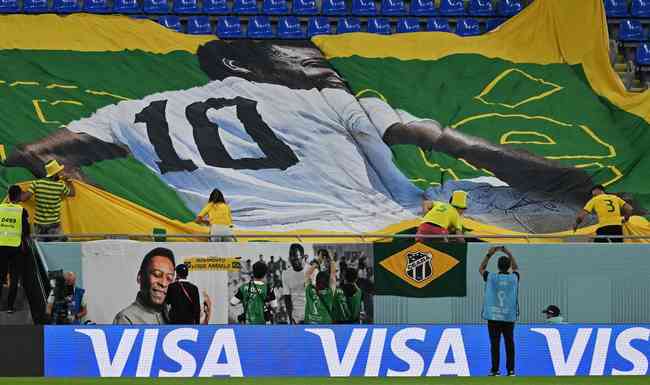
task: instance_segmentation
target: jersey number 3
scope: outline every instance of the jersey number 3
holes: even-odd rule
[[[203,161],[210,166],[223,168],[256,170],[263,169],[279,169],[284,170],[298,163],[298,158],[290,147],[279,139],[262,119],[257,110],[257,101],[241,97],[234,98],[210,98],[202,102],[196,102],[187,106],[185,112],[186,118],[193,128],[193,137]],[[181,159],[173,146],[165,113],[167,100],[161,100],[152,102],[135,116],[135,123],[145,123],[148,137],[160,161],[156,163],[162,174],[177,171],[195,171],[198,167],[191,159]],[[247,132],[266,156],[262,158],[247,158],[233,159],[226,149],[219,135],[219,125],[208,120],[207,113],[211,108],[217,110],[232,106],[236,107],[237,116]]]

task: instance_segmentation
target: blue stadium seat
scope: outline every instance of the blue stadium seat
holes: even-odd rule
[[[439,11],[441,15],[446,16],[465,16],[465,11],[464,0],[441,0],[440,5]]]
[[[389,35],[392,33],[390,23],[388,18],[382,17],[373,17],[368,19],[367,32],[376,34]]]
[[[322,15],[344,15],[348,13],[346,4],[345,0],[322,0]]]
[[[206,14],[218,15],[222,15],[230,13],[228,5],[227,0],[203,0],[203,13]]]
[[[295,16],[291,15],[287,16],[280,17],[277,26],[277,30],[278,38],[283,39],[306,39],[306,34],[301,25],[300,20]]]
[[[16,13],[20,11],[20,7],[17,0],[0,0],[0,13],[4,14],[11,13]]]
[[[460,36],[473,36],[480,35],[481,33],[479,22],[475,19],[469,18],[463,19],[458,19],[456,27],[456,34]]]
[[[296,15],[316,15],[320,12],[316,4],[316,0],[292,0],[292,13]]]
[[[250,17],[248,21],[247,36],[248,38],[257,39],[264,39],[275,38],[274,33],[271,26],[271,22],[268,15],[258,15]]]
[[[632,20],[629,19],[621,21],[619,28],[618,40],[628,42],[635,42],[642,41],[646,40],[642,24],[639,20]]]
[[[217,36],[220,38],[226,39],[241,38],[245,36],[240,20],[239,16],[219,16],[217,23]]]
[[[493,19],[488,19],[486,23],[486,32],[491,31],[495,29],[499,26],[504,23],[506,19],[502,18],[491,18]]]
[[[337,22],[337,28],[336,33],[339,34],[355,32],[361,32],[361,23],[359,17],[349,16],[347,17],[340,17]]]
[[[53,11],[57,13],[61,13],[63,14],[79,12],[81,10],[79,4],[76,0],[54,0],[52,4]]]
[[[410,5],[410,15],[415,16],[435,16],[437,13],[435,6],[435,2],[432,0],[411,0]]]
[[[197,14],[201,12],[199,7],[198,0],[173,0],[173,12],[177,14]]]
[[[415,17],[406,17],[398,19],[397,25],[397,33],[403,33],[416,32],[420,31],[419,19]]]
[[[491,16],[495,15],[495,9],[494,11],[492,0],[470,0],[468,8],[468,14],[471,16]]]
[[[144,0],[144,3],[143,7],[144,13],[153,14],[165,14],[169,13],[169,6],[166,0]]]
[[[28,13],[43,13],[49,11],[48,2],[47,0],[24,0],[23,7],[23,12]]]
[[[632,0],[631,9],[631,15],[634,17],[650,17],[650,0]]]
[[[234,0],[233,9],[233,13],[237,14],[248,15],[253,15],[259,13],[257,2],[256,0]]]
[[[625,17],[629,16],[627,4],[627,0],[605,0],[605,9],[607,17]]]
[[[114,0],[113,5],[113,12],[115,13],[130,14],[134,14],[141,13],[141,10],[137,0]]]
[[[110,7],[107,0],[84,0],[83,11],[89,13],[101,14],[106,13],[110,13],[111,11]]]
[[[263,9],[262,13],[270,15],[284,15],[289,13],[289,9],[288,5],[287,0],[264,0],[262,9]]]
[[[309,18],[307,29],[307,34],[308,38],[318,35],[329,34],[331,33],[331,27],[328,18],[323,16],[313,16]]]
[[[377,9],[374,0],[352,0],[352,14],[360,16],[373,16],[377,14]]]
[[[211,24],[208,16],[204,15],[199,16],[189,16],[187,23],[187,33],[195,35],[210,35],[213,33]]]
[[[522,4],[517,0],[501,0],[498,4],[498,14],[502,16],[509,17],[513,16],[519,13],[523,8]]]
[[[182,32],[182,27],[181,22],[179,17],[175,15],[163,15],[158,18],[158,23],[168,28],[178,32]]]
[[[149,16],[148,15],[140,14],[132,14],[128,16],[128,17],[132,19],[151,20]]]
[[[451,32],[451,29],[449,23],[447,19],[437,18],[429,18],[427,21],[426,31],[439,32]]]
[[[637,65],[643,65],[645,66],[650,65],[650,44],[646,43],[642,43],[637,49],[635,57],[635,61]]]
[[[388,16],[403,16],[408,14],[404,1],[405,0],[382,0],[381,5],[381,14]]]

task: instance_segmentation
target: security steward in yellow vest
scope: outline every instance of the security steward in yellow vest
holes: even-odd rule
[[[452,193],[449,203],[437,201],[423,201],[423,216],[416,235],[416,241],[424,242],[427,238],[422,235],[432,235],[463,234],[462,214],[467,207],[467,192],[458,190]],[[463,238],[454,238],[453,241],[463,241]],[[447,238],[439,239],[432,240],[442,240],[447,241]]]
[[[22,278],[24,267],[24,256],[27,251],[30,227],[29,226],[27,211],[19,204],[22,191],[18,185],[11,185],[8,191],[8,200],[0,204],[0,282],[5,282],[8,271],[11,276],[11,282],[8,295],[7,312],[14,313],[14,305],[17,293],[18,283]],[[2,284],[0,284],[0,298],[2,298]]]

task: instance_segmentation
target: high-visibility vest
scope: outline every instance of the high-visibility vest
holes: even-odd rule
[[[22,227],[22,213],[23,207],[17,204],[3,203],[0,206],[0,246],[18,247],[21,243]]]

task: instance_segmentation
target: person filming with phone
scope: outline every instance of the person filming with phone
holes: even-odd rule
[[[489,376],[500,376],[499,368],[500,362],[500,345],[501,335],[503,335],[506,351],[506,360],[507,376],[515,376],[515,357],[514,326],[519,314],[518,301],[518,294],[520,278],[519,267],[512,253],[504,246],[491,247],[479,267],[479,272],[485,283],[484,302],[482,316],[487,322],[491,348],[491,361],[492,365]],[[497,252],[501,252],[506,255],[500,256],[497,263],[498,273],[492,273],[487,270],[487,266],[491,257]]]

